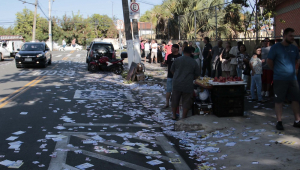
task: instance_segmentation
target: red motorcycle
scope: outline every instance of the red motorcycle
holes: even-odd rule
[[[88,70],[92,72],[103,71],[111,71],[116,74],[118,75],[122,74],[123,70],[124,70],[123,65],[123,59],[112,59],[108,57],[107,57],[110,52],[108,51],[110,50],[104,47],[91,52],[93,53],[90,54],[92,55],[91,60],[88,64]]]

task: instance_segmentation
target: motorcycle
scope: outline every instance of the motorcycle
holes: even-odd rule
[[[109,49],[102,48],[94,51],[92,51],[92,55],[91,60],[88,64],[88,71],[95,72],[102,70],[100,71],[111,71],[116,74],[118,75],[122,74],[124,69],[123,66],[123,59],[111,59],[108,57]]]

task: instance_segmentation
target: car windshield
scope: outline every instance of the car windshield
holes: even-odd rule
[[[42,44],[24,44],[21,49],[21,51],[44,51],[44,45]]]
[[[113,52],[113,46],[112,45],[104,44],[94,44],[92,48],[92,50],[100,49],[101,47],[105,47],[107,49],[111,52]]]

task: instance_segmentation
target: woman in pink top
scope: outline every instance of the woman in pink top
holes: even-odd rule
[[[172,50],[172,42],[170,41],[167,43],[169,44],[164,47],[165,49],[166,54],[165,57],[165,61],[168,61],[167,60],[168,55],[172,53],[171,48]],[[167,62],[165,62],[165,63],[166,63]]]

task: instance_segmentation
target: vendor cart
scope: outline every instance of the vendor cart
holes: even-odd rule
[[[226,82],[223,83],[219,82],[212,82],[208,83],[212,86],[205,86],[202,84],[196,81],[195,84],[201,88],[208,89],[210,92],[210,96],[211,102],[212,104],[208,103],[207,106],[212,107],[212,111],[216,116],[221,117],[239,116],[243,116],[244,114],[244,97],[245,91],[244,93],[246,83],[242,81],[238,81]],[[199,106],[199,102],[195,102],[194,104],[198,104]],[[203,103],[201,104],[202,108],[203,108]],[[207,109],[210,110],[209,108]]]

